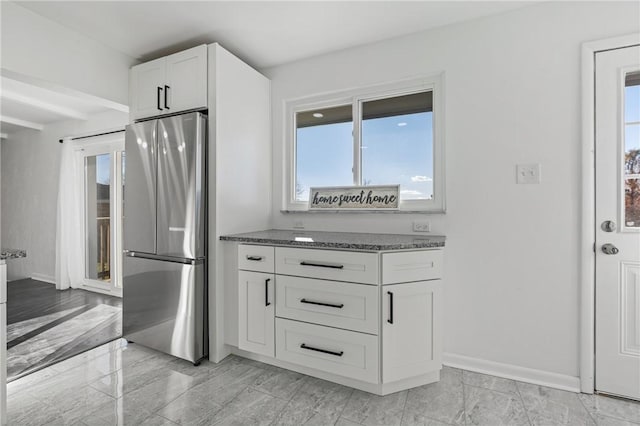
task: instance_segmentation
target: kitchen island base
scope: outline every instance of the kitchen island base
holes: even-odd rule
[[[342,385],[381,396],[387,395],[409,389],[437,382],[440,380],[440,370],[390,383],[375,384],[353,379],[304,366],[270,357],[232,347],[231,354],[266,364],[285,369]]]

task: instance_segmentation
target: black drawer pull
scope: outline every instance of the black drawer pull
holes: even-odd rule
[[[389,296],[389,318],[387,321],[388,323],[393,324],[393,293],[390,291],[386,292]]]
[[[168,97],[170,86],[166,85],[164,87],[165,91],[164,92],[164,103],[165,109],[170,109],[168,103]]]
[[[247,260],[254,261],[262,261],[263,259],[263,257],[261,256],[253,256],[247,255],[246,258]]]
[[[303,299],[300,300],[300,303],[310,304],[324,306],[342,309],[344,306],[344,304],[334,304],[322,302],[313,301],[307,300],[303,298]]]
[[[340,357],[343,356],[344,352],[342,351],[338,352],[317,348],[305,345],[304,343],[300,345],[300,348],[315,351],[332,355]]]
[[[271,304],[268,300],[268,285],[271,280],[272,279],[266,279],[265,282],[265,306],[270,306]]]
[[[337,264],[333,264],[317,263],[304,261],[300,261],[300,265],[305,266],[309,266],[320,267],[338,269],[343,269],[345,265]]]

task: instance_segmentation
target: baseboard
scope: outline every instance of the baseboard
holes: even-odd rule
[[[580,393],[580,379],[577,377],[555,373],[508,364],[471,357],[450,353],[443,353],[443,364],[447,366],[495,376],[549,387],[572,392]]]
[[[31,278],[30,276],[31,279],[39,281],[48,283],[56,285],[55,284],[55,277],[43,274],[37,273],[32,273]]]

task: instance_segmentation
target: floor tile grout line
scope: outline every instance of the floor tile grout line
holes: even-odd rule
[[[404,423],[404,418],[406,410],[406,408],[410,391],[412,390],[410,389],[408,389],[406,395],[401,416],[400,421],[400,426],[402,426]]]
[[[462,388],[463,404],[463,422],[465,426],[467,425],[467,404],[466,406],[467,399],[465,386],[464,379],[464,374],[465,370],[461,370],[460,380]]]
[[[518,381],[514,381],[517,393],[521,401],[526,416],[529,423],[529,425],[533,426],[533,423],[530,417],[528,408],[527,407],[525,403],[518,385]]]
[[[590,418],[591,418],[595,426],[596,424],[597,426],[597,421],[593,414],[586,406],[582,400],[583,399],[578,396],[581,394],[578,394],[577,398],[581,405],[585,410],[588,414]],[[594,396],[595,398],[595,394],[593,394]]]

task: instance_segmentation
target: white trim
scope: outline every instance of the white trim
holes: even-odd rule
[[[594,133],[595,125],[594,87],[595,83],[595,53],[599,51],[621,48],[634,45],[640,43],[640,32],[629,35],[584,43],[582,47],[582,175],[581,231],[580,252],[580,325],[579,366],[580,390],[585,393],[594,393],[595,357],[595,244],[595,139]]]
[[[443,365],[456,368],[528,383],[579,393],[580,391],[580,378],[572,376],[535,369],[481,359],[450,353],[443,353]]]
[[[444,102],[445,82],[445,73],[441,72],[388,83],[342,90],[335,92],[319,94],[301,98],[290,99],[283,101],[284,116],[283,120],[285,143],[283,167],[283,190],[282,211],[297,212],[307,212],[308,203],[295,200],[296,153],[295,132],[295,113],[320,108],[328,108],[344,105],[353,105],[354,136],[354,142],[360,141],[360,115],[362,102],[366,101],[406,95],[427,90],[433,92],[433,182],[433,198],[426,200],[406,200],[400,202],[399,211],[407,210],[425,213],[446,213],[445,192],[445,143],[444,120],[445,108]],[[354,181],[360,177],[360,147],[354,143],[354,162],[353,169]]]
[[[48,275],[34,272],[35,273],[32,273],[30,278],[34,280],[35,280],[52,284],[56,285],[55,281],[55,277],[53,276]]]

